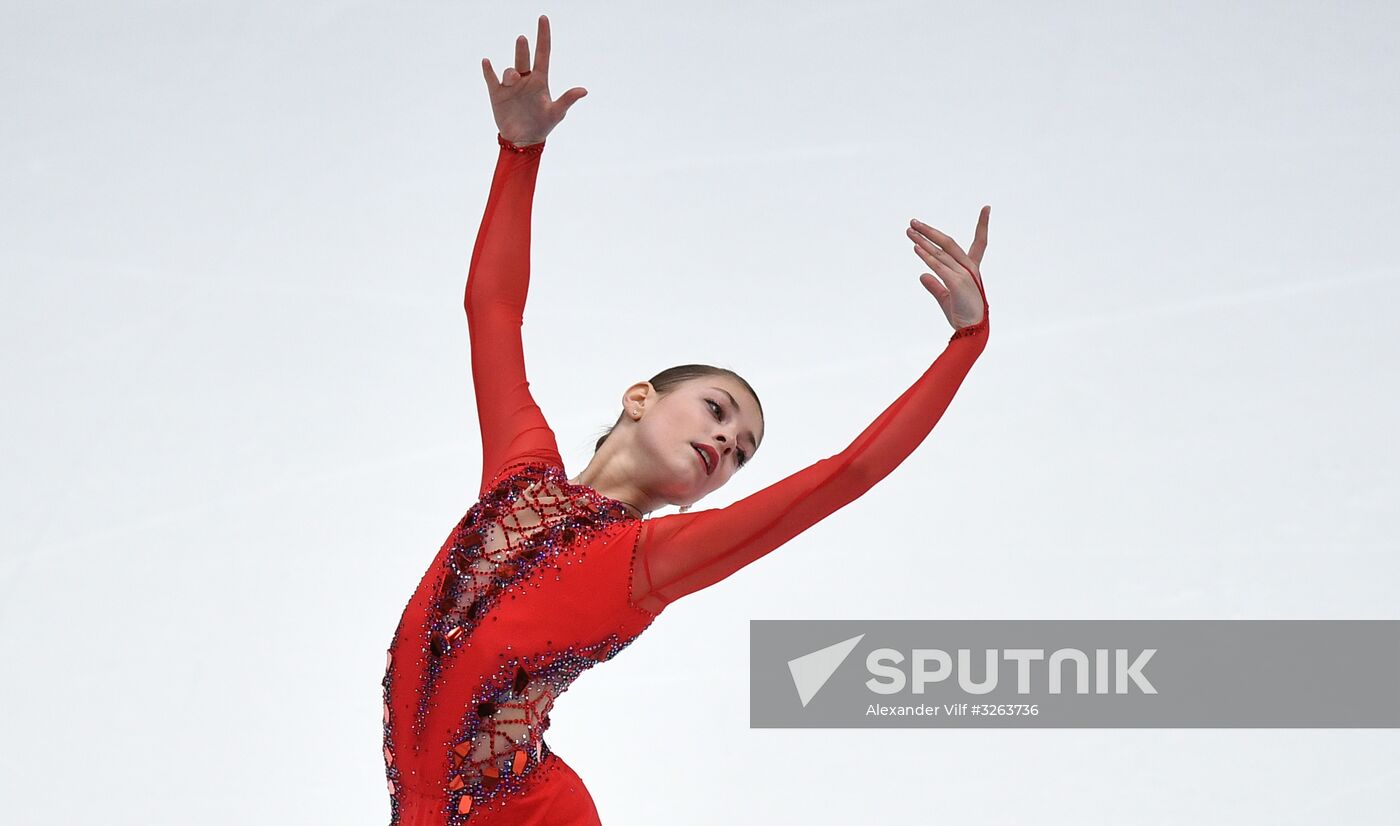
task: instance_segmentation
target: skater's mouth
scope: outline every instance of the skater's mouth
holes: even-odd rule
[[[692,442],[691,445],[697,452],[700,456],[705,468],[706,475],[711,475],[718,464],[718,454],[713,447],[706,444]]]

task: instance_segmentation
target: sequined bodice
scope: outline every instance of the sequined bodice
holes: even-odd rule
[[[453,823],[464,823],[474,808],[522,789],[549,752],[543,738],[554,702],[585,669],[613,657],[649,624],[654,615],[630,605],[630,581],[638,522],[621,503],[568,481],[562,468],[529,464],[509,470],[464,516],[451,533],[405,613],[389,653],[384,680],[384,754],[394,800],[406,793],[444,797]],[[404,741],[414,742],[414,769],[405,773]]]
[[[439,591],[439,617],[428,642],[434,656],[443,657],[457,640],[469,635],[482,616],[507,593],[516,580],[524,581],[537,566],[550,564],[560,551],[586,538],[604,526],[630,518],[624,506],[599,494],[591,488],[568,482],[556,468],[526,466],[500,482],[494,490],[467,513],[454,533]]]

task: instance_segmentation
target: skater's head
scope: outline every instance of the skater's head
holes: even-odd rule
[[[688,507],[726,483],[736,471],[752,459],[763,438],[763,413],[757,394],[746,380],[730,369],[701,364],[686,364],[665,369],[647,381],[634,383],[622,394],[623,409],[616,422],[595,444],[595,457],[600,458],[605,449],[614,456],[607,457],[626,469],[630,481],[656,501]]]

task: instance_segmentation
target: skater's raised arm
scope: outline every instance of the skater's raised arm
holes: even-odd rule
[[[547,84],[550,41],[547,17],[540,16],[536,67],[531,71],[528,43],[523,35],[517,40],[515,63],[498,82],[486,57],[482,64],[498,130],[499,150],[490,192],[471,259],[464,300],[471,345],[471,363],[482,443],[482,473],[479,494],[505,469],[531,459],[562,466],[554,435],[530,392],[525,368],[521,330],[530,277],[530,224],[534,189],[545,138],[573,103],[587,92],[573,88],[557,101],[550,101]]]
[[[858,498],[897,467],[921,443],[944,413],[967,373],[985,348],[989,334],[988,310],[979,267],[985,245],[990,207],[983,207],[973,247],[966,253],[948,236],[914,220],[910,230],[919,255],[948,285],[926,273],[920,280],[935,297],[955,330],[944,350],[924,373],[846,448],[724,508],[665,516],[645,522],[639,545],[641,566],[632,597],[642,607],[655,612],[681,597],[712,585],[765,555],[840,508]]]

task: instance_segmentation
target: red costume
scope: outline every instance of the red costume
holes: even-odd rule
[[[648,627],[669,603],[726,578],[860,496],[896,467],[930,433],[988,340],[988,320],[957,330],[932,365],[845,449],[724,508],[640,520],[617,501],[568,480],[553,434],[528,390],[520,331],[528,287],[530,222],[534,186],[544,143],[518,147],[498,135],[500,149],[490,194],[470,264],[465,299],[483,454],[479,500],[454,527],[410,599],[388,650],[385,676],[383,742],[393,823],[399,826],[523,824],[598,824],[594,802],[576,774],[543,740],[554,702],[581,672],[614,656]]]

